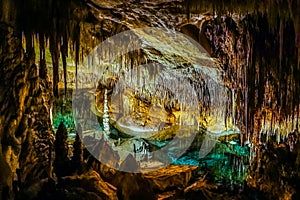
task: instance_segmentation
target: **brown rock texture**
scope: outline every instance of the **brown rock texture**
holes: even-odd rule
[[[104,182],[98,173],[94,171],[90,171],[82,175],[65,177],[61,180],[60,186],[66,189],[69,188],[72,190],[75,188],[81,188],[86,192],[91,192],[95,194],[96,194],[98,199],[105,199],[116,200],[118,199],[117,194],[117,190],[115,187],[108,183]]]
[[[6,24],[1,23],[0,48],[1,55],[0,60],[1,67],[0,72],[0,76],[2,80],[0,87],[1,94],[0,101],[1,105],[0,112],[1,130],[0,134],[1,144],[1,165],[7,171],[3,173],[3,178],[1,181],[2,186],[7,185],[11,188],[11,182],[18,179],[22,182],[30,183],[33,181],[49,175],[51,170],[49,159],[53,138],[53,132],[50,123],[50,107],[52,99],[51,92],[51,86],[48,81],[39,77],[37,67],[27,56],[22,49],[21,41],[14,27]],[[17,179],[17,169],[20,169]]]
[[[170,166],[160,169],[156,171],[149,172],[142,175],[145,179],[149,181],[153,189],[161,191],[164,191],[168,189],[180,188],[184,188],[186,187],[193,176],[196,175],[198,167],[196,166],[182,166],[170,165]]]

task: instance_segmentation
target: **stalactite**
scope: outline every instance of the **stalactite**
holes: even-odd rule
[[[50,38],[50,51],[52,59],[53,71],[53,93],[55,97],[58,97],[59,95],[58,85],[59,79],[59,43],[58,39],[57,32],[54,31],[51,35]]]
[[[68,39],[66,35],[66,33],[62,38],[63,41],[61,47],[61,52],[63,67],[64,81],[64,85],[65,97],[67,94],[67,65],[66,58],[68,55]]]
[[[45,35],[43,33],[39,33],[38,38],[39,36],[39,40],[40,56],[39,73],[40,78],[45,79],[47,75],[46,57],[45,52]]]
[[[30,63],[30,65],[34,63],[35,59],[34,43],[34,35],[31,34],[27,32],[25,33],[26,47],[26,54]]]
[[[255,115],[258,121],[262,120],[263,127],[263,131],[269,132],[273,132],[279,128],[280,132],[286,130],[284,135],[293,130],[296,126],[296,122],[298,114],[297,112],[299,104],[298,89],[299,91],[299,79],[296,74],[297,68],[297,55],[297,51],[293,26],[290,20],[285,20],[275,26],[270,24],[275,22],[269,22],[267,16],[263,14],[256,13],[256,16],[249,15],[246,19],[247,23],[244,27],[251,39],[246,39],[252,46],[248,48],[244,44],[244,49],[249,49],[250,54],[246,55],[246,65],[245,76],[246,84],[240,84],[240,88],[245,88],[243,96],[246,101],[245,107],[239,106],[238,112],[244,112],[245,119],[243,123],[251,135],[258,133],[260,128],[255,128],[255,126],[260,127],[253,119]],[[239,74],[238,72],[233,75],[230,70],[230,74],[233,78]],[[283,35],[289,38],[288,40],[282,40]]]
[[[280,67],[282,64],[283,48],[283,39],[284,37],[283,32],[284,28],[283,21],[281,18],[279,28],[279,63]]]
[[[75,54],[75,66],[76,64],[75,80],[76,88],[78,88],[78,66],[79,60],[80,40],[80,27],[78,24],[75,28],[74,32]]]
[[[14,0],[13,3],[18,11],[16,15],[16,19],[18,31],[25,33],[26,43],[26,50],[27,56],[30,56],[31,64],[35,63],[35,55],[34,42],[33,37],[38,38],[39,48],[39,76],[43,79],[47,77],[47,59],[46,54],[48,47],[50,50],[53,67],[53,93],[57,98],[59,91],[58,92],[59,75],[59,58],[61,53],[62,59],[65,88],[65,92],[67,89],[67,66],[68,48],[69,50],[68,42],[70,41],[75,44],[76,48],[75,49],[76,66],[78,65],[80,38],[80,21],[85,20],[85,10],[86,8],[82,1],[73,0],[63,1],[55,1],[49,0],[37,2],[33,0],[25,1]],[[49,37],[50,41],[49,47],[46,42]],[[5,4],[9,2],[5,0]]]

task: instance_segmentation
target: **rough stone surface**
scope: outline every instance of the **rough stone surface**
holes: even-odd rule
[[[60,187],[67,189],[68,188],[82,188],[78,190],[82,192],[83,194],[83,190],[87,192],[96,194],[98,197],[98,199],[104,199],[117,200],[117,190],[115,187],[108,183],[103,181],[99,174],[94,171],[90,171],[86,173],[78,176],[76,176],[64,177],[60,183]]]
[[[153,190],[152,186],[148,181],[143,178],[141,174],[137,173],[132,173],[118,172],[112,180],[111,183],[118,188],[118,197],[121,199],[126,200],[137,199],[152,200],[157,199],[155,192]]]
[[[143,177],[149,182],[153,189],[155,189],[161,191],[165,191],[166,189],[183,188],[187,186],[191,178],[195,175],[196,175],[198,168],[197,166],[188,166],[170,165],[170,166],[160,169],[159,170],[146,173],[143,173]]]
[[[0,155],[1,161],[0,165],[4,167],[6,171],[3,175],[1,182],[3,185],[7,185],[11,188],[11,181],[17,177],[17,169],[20,169],[19,178],[21,182],[29,184],[33,181],[50,175],[49,158],[49,152],[53,139],[53,134],[50,123],[50,107],[52,99],[51,92],[51,87],[47,80],[39,78],[37,66],[31,60],[26,57],[21,47],[21,42],[14,28],[6,24],[0,23],[1,32],[0,39],[0,51],[5,53],[1,53],[0,62],[0,76],[3,82],[0,85],[1,96],[0,101],[1,106],[0,111],[0,118],[1,126],[0,133],[1,147]]]

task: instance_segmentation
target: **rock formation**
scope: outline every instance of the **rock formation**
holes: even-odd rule
[[[299,132],[300,92],[300,36],[299,1],[295,0],[270,2],[248,1],[241,5],[237,2],[209,1],[176,0],[164,1],[107,1],[93,0],[47,1],[39,2],[35,0],[2,0],[0,11],[0,81],[0,191],[2,199],[14,198],[14,193],[22,192],[34,187],[44,180],[64,197],[69,198],[86,195],[97,199],[121,197],[125,199],[140,197],[152,199],[157,197],[153,191],[145,189],[145,193],[138,195],[134,192],[150,185],[162,192],[170,185],[174,187],[187,186],[191,174],[167,174],[167,184],[160,178],[145,177],[148,175],[119,174],[100,163],[100,175],[114,184],[119,190],[104,182],[96,172],[88,172],[84,175],[62,177],[62,188],[56,189],[56,183],[52,179],[52,169],[54,138],[51,122],[51,108],[53,100],[59,96],[59,90],[80,87],[97,87],[97,91],[91,95],[96,99],[95,109],[102,111],[105,89],[109,99],[121,99],[121,103],[109,101],[108,106],[113,126],[121,132],[126,132],[135,124],[149,134],[148,142],[171,140],[178,125],[190,125],[207,128],[214,124],[224,131],[238,126],[240,133],[238,141],[243,145],[248,145],[255,157],[251,156],[250,176],[247,180],[251,189],[267,193],[264,197],[288,199],[299,197],[299,166],[300,161],[298,139],[293,139],[291,133]],[[151,48],[130,52],[116,60],[118,67],[106,66],[111,74],[104,79],[85,84],[95,78],[93,69],[89,71],[82,66],[83,73],[78,70],[78,63],[85,57],[101,42],[117,33],[146,26],[178,31],[183,33],[202,45],[209,55],[218,61],[216,67],[208,67],[208,63],[203,62],[205,67],[197,68],[191,64],[199,55],[187,60],[181,55],[176,55],[174,43],[180,46],[183,52],[190,52],[190,46],[160,35],[172,47],[172,51],[143,32],[136,31],[134,35],[143,38],[143,44],[155,44],[157,48]],[[170,101],[170,93],[180,94],[171,83],[162,85],[167,87],[143,88],[143,92],[123,88],[122,95],[113,96],[117,85],[120,81],[114,72],[121,69],[127,72],[149,61],[155,61],[168,67],[176,72],[182,72],[180,76],[173,74],[161,74],[169,80],[173,78],[187,78],[198,99],[196,107],[202,111],[193,116],[181,121],[185,108],[194,102],[185,101],[186,106]],[[119,159],[119,155],[107,146],[103,140],[93,149],[98,152],[97,157],[115,161],[111,155]],[[142,80],[138,71],[134,71],[133,80]],[[81,108],[87,110],[91,109],[89,104],[81,104]],[[80,149],[76,148],[78,153],[77,161],[82,159]],[[145,76],[151,79],[150,71],[144,70]],[[218,78],[218,84],[214,85],[210,81]],[[91,121],[81,121],[83,127]],[[77,187],[71,188],[67,185],[72,183]],[[153,134],[148,130],[157,127]],[[208,69],[209,73],[203,73],[203,69]],[[91,113],[85,112],[84,119]],[[212,116],[222,120],[222,124]],[[64,151],[63,159],[68,159]],[[173,171],[182,171],[185,167]],[[173,186],[170,181],[176,179]],[[172,167],[166,171],[172,172]],[[70,189],[65,193],[64,188]],[[126,113],[126,117],[119,114]],[[159,96],[152,98],[154,94]]]

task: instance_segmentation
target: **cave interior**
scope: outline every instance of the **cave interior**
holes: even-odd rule
[[[151,199],[269,199],[292,200],[300,199],[300,0],[259,1],[217,0],[77,0],[0,0],[0,23],[0,199],[44,199],[119,199],[124,200]]]

